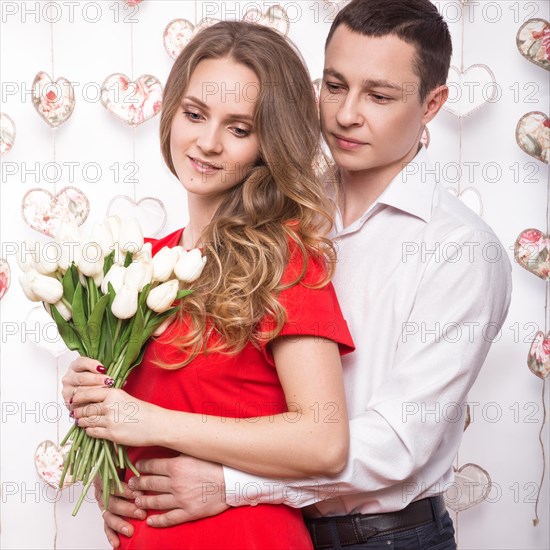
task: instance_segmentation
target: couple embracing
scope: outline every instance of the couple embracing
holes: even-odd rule
[[[421,140],[425,128],[445,103],[452,46],[448,27],[430,0],[354,0],[337,14],[326,41],[324,71],[318,112],[310,77],[298,52],[284,37],[267,28],[239,22],[221,22],[198,33],[176,60],[165,87],[160,136],[164,161],[187,192],[188,226],[152,243],[153,255],[165,246],[200,247],[209,259],[182,311],[164,334],[149,343],[141,366],[133,371],[123,391],[106,387],[103,367],[87,357],[73,362],[64,378],[64,396],[77,422],[91,435],[126,445],[142,476],[125,475],[124,493],[113,496],[103,516],[110,545],[127,549],[265,550],[310,549],[455,549],[454,530],[441,491],[453,478],[453,461],[461,441],[463,424],[423,413],[463,403],[491,346],[487,338],[447,339],[435,333],[444,326],[503,326],[510,300],[512,268],[494,232],[436,180]],[[335,161],[335,173],[318,177],[313,161],[321,155],[321,133]],[[128,403],[137,404],[134,423],[117,422],[112,410]],[[482,251],[496,245],[503,253],[489,261]],[[436,251],[452,245],[455,255],[444,258]]]

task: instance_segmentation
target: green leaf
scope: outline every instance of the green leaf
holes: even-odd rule
[[[150,282],[148,284],[144,286],[139,295],[138,302],[138,308],[142,310],[143,312],[143,308],[146,303],[147,298],[152,286]]]
[[[57,326],[60,335],[69,350],[78,351],[80,355],[87,355],[86,350],[77,333],[72,326],[72,323],[65,320],[53,304],[51,306],[51,312]]]
[[[144,327],[144,319],[140,308],[139,307],[133,319],[133,324],[128,343],[128,347],[126,353],[122,366],[122,372],[124,373],[127,368],[131,366],[139,355],[144,341],[143,337]]]
[[[80,337],[80,338],[86,349],[90,349],[90,344],[87,333],[86,310],[86,298],[82,284],[79,282],[76,287],[72,303],[72,318],[75,329]]]
[[[114,330],[114,326],[111,321],[111,318],[114,317],[107,308],[105,312],[104,320],[101,326],[101,344],[100,342],[101,355],[97,358],[102,360],[105,365],[111,365],[113,358],[113,337],[112,330]]]
[[[132,263],[133,259],[132,254],[129,250],[126,254],[124,263],[124,267],[127,267]]]
[[[104,295],[99,300],[94,307],[91,315],[88,320],[87,326],[88,330],[88,335],[90,342],[90,352],[94,358],[96,358],[99,350],[99,346],[102,333],[102,328],[104,313],[109,301],[109,295]]]
[[[63,289],[63,295],[67,300],[71,304],[73,299],[75,290],[75,286],[71,269],[67,269],[62,281]]]
[[[178,300],[191,294],[195,291],[192,290],[179,290],[176,296],[176,300]]]
[[[114,262],[115,250],[113,250],[109,255],[105,257],[103,271],[104,276],[106,275],[111,268]]]

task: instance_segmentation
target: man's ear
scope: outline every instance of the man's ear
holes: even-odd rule
[[[448,99],[449,91],[447,85],[441,85],[429,92],[424,102],[424,110],[422,122],[425,125],[434,118]]]

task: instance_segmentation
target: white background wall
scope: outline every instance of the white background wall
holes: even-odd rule
[[[131,72],[130,30],[133,25],[133,53],[134,77],[150,72],[164,83],[173,62],[163,49],[162,34],[167,23],[176,17],[197,21],[205,14],[227,19],[240,18],[249,6],[269,7],[270,2],[204,2],[165,0],[143,0],[131,24],[123,20],[131,15],[121,0],[75,3],[72,22],[68,2],[57,1],[63,16],[53,26],[54,77],[63,76],[76,84],[76,109],[67,123],[55,131],[55,158],[64,170],[59,183],[50,182],[42,167],[54,159],[53,132],[34,111],[29,94],[35,74],[52,68],[51,27],[45,2],[2,2],[0,78],[2,86],[1,110],[9,114],[18,127],[14,149],[1,159],[1,208],[0,233],[1,253],[11,264],[13,283],[0,305],[2,336],[1,365],[1,547],[7,549],[55,548],[74,549],[107,548],[97,507],[90,500],[75,519],[70,516],[80,489],[65,490],[59,497],[37,477],[33,462],[34,448],[45,439],[60,441],[70,424],[59,393],[59,381],[72,357],[69,353],[57,359],[29,341],[27,315],[32,306],[24,297],[17,282],[17,266],[9,251],[10,243],[41,236],[23,223],[19,207],[25,191],[38,186],[53,191],[72,184],[87,194],[92,207],[85,228],[104,216],[110,198],[117,194],[134,194],[133,184],[119,181],[132,173],[123,165],[133,161],[133,130],[106,111],[98,101],[88,101],[81,95],[85,83],[101,83],[112,72]],[[462,175],[461,188],[474,187],[482,196],[485,220],[493,227],[513,259],[513,244],[519,232],[531,226],[545,230],[547,166],[523,153],[515,143],[515,124],[527,111],[549,111],[549,73],[525,60],[515,48],[516,31],[527,17],[550,19],[550,5],[544,1],[479,1],[464,6],[464,67],[478,63],[489,65],[496,77],[502,97],[462,120],[444,111],[430,126],[432,159],[438,162],[443,177],[454,179],[458,161],[476,163]],[[538,328],[544,330],[545,283],[517,265],[513,265],[514,289],[510,312],[499,342],[495,343],[469,399],[475,404],[473,423],[465,434],[457,464],[475,462],[488,471],[495,485],[488,501],[460,514],[458,525],[460,549],[544,549],[549,548],[549,475],[544,482],[539,509],[541,526],[533,528],[534,494],[543,467],[538,437],[542,419],[541,382],[527,368],[526,359],[531,339]],[[135,130],[136,197],[155,196],[165,203],[169,218],[163,234],[186,224],[186,201],[179,184],[163,164],[158,146],[158,116]],[[315,79],[322,75],[323,45],[335,8],[319,1],[282,2],[292,20],[289,36],[300,48]],[[461,1],[436,2],[450,24],[455,48],[454,65],[461,66]],[[100,166],[101,176],[97,182],[87,181],[84,166],[92,161]],[[65,162],[77,162],[73,182]],[[7,84],[15,86],[16,94],[6,96]],[[47,330],[39,335],[43,344],[50,337]],[[38,164],[38,175],[24,172]],[[113,167],[119,166],[120,179],[115,181]],[[548,430],[543,437],[548,449]]]

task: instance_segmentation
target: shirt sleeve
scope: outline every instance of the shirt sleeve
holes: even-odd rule
[[[363,411],[350,420],[350,454],[346,468],[339,476],[292,480],[269,480],[224,467],[227,501],[232,506],[260,503],[284,503],[296,508],[316,503],[322,514],[330,510],[329,500],[357,494],[357,507],[367,499],[376,501],[378,491],[398,486],[399,502],[378,502],[380,512],[401,509],[444,475],[453,461],[461,441],[463,422],[457,422],[453,415],[441,414],[447,405],[463,404],[487,355],[493,339],[497,339],[508,312],[511,294],[511,266],[505,250],[493,234],[481,231],[463,231],[441,241],[443,247],[447,241],[460,246],[459,260],[438,262],[431,258],[416,293],[413,309],[403,323],[402,335],[397,347],[394,364],[387,366],[390,374]],[[490,257],[484,252],[496,243],[500,244],[499,258]],[[449,331],[446,338],[442,333],[428,333],[422,328],[434,326]],[[456,338],[453,331],[461,330],[463,337]],[[243,489],[248,491],[249,499],[243,497]]]
[[[278,336],[312,336],[328,339],[338,343],[341,356],[352,352],[355,348],[349,329],[343,316],[332,282],[322,288],[310,288],[326,276],[326,267],[322,259],[309,255],[305,273],[300,282],[281,291],[278,297],[279,302],[286,310],[287,318]],[[296,245],[291,246],[290,259],[282,279],[283,284],[292,283],[303,270],[303,256]],[[259,330],[268,333],[275,329],[275,323],[272,318],[266,317]],[[269,344],[261,346],[268,363],[274,366]]]

